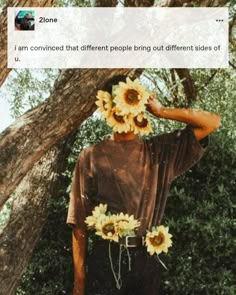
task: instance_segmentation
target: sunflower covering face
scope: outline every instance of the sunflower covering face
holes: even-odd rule
[[[111,110],[112,106],[112,100],[111,95],[107,92],[99,90],[97,93],[97,101],[95,102],[98,107],[98,111],[106,117],[106,114]]]
[[[106,120],[108,125],[112,127],[114,132],[122,133],[133,132],[136,134],[139,133],[142,135],[145,134],[149,134],[152,130],[150,122],[148,116],[145,112],[146,105],[150,96],[150,94],[145,87],[140,84],[138,79],[132,81],[127,76],[126,83],[120,81],[118,85],[112,87],[112,95],[105,91],[99,90],[96,97],[97,97],[96,105],[98,106],[98,109],[102,115]]]
[[[123,115],[120,110],[116,107],[113,107],[107,114],[106,116],[107,124],[112,127],[113,127],[114,132],[122,133],[123,132],[128,132],[130,129],[130,125],[128,120],[127,115]]]
[[[143,111],[141,114],[140,112],[137,116],[133,116],[131,115],[129,116],[129,120],[131,128],[132,131],[136,134],[140,133],[141,134],[148,134],[153,131],[149,120],[147,116]]]
[[[114,102],[120,110],[122,110],[123,114],[128,114],[130,113],[134,115],[138,115],[140,113],[145,111],[145,105],[147,102],[150,95],[143,86],[139,83],[138,79],[134,80],[136,81],[131,81],[128,77],[126,83],[122,82],[119,83],[119,87],[114,88]]]

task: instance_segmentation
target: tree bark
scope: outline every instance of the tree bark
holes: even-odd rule
[[[127,7],[150,7],[154,5],[154,0],[141,0],[143,1],[137,0],[124,0],[124,6]]]
[[[118,4],[118,0],[92,0],[90,1],[92,6],[97,7],[114,7]]]
[[[70,136],[70,137],[51,149],[46,155],[37,162],[33,168],[25,177],[18,187],[15,193],[13,205],[9,221],[0,236],[0,280],[1,282],[0,295],[14,295],[20,279],[27,265],[47,217],[47,202],[50,197],[57,196],[60,187],[61,179],[60,175],[65,171],[67,164],[67,158],[70,152],[70,146],[74,141],[75,135]]]
[[[124,6],[127,7],[148,7],[153,5],[154,1],[155,0],[124,0]],[[92,6],[101,7],[114,7],[118,4],[118,0],[91,0],[91,2]]]
[[[196,5],[196,6],[201,7],[222,7],[229,3],[231,1],[227,0],[200,0],[196,1],[190,0],[167,0],[164,6],[171,7],[192,7]],[[158,0],[154,2],[157,6],[159,1]]]
[[[2,12],[0,15],[0,33],[1,31],[0,38],[0,87],[4,82],[5,80],[11,70],[10,68],[7,68],[7,8],[10,7],[49,7],[53,5],[54,0],[12,0],[14,1],[9,1],[5,7],[4,7]]]
[[[117,74],[126,74],[131,71],[127,69],[87,69],[83,70],[68,70],[62,71],[55,85],[54,90],[48,100],[20,117],[0,135],[0,207],[4,203],[36,161],[40,159],[57,141],[64,137],[79,126],[87,117],[91,115],[96,108],[94,102],[97,90],[102,88],[106,80]]]

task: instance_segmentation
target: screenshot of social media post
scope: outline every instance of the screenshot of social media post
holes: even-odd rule
[[[235,272],[235,249],[236,133],[236,2],[212,0],[70,0],[16,1],[0,0],[0,225],[0,267],[1,295],[197,295],[236,295]]]

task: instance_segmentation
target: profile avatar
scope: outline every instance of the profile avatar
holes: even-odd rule
[[[35,13],[34,11],[22,10],[18,12],[15,18],[15,30],[24,31],[33,31],[35,28],[35,16],[34,18]]]

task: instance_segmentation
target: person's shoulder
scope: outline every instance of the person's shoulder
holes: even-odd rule
[[[185,133],[191,132],[188,127],[185,128],[172,130],[172,131],[162,133],[154,136],[149,139],[151,141],[160,144],[173,144],[177,143],[180,138],[184,136]]]
[[[164,132],[153,136],[148,139],[150,141],[155,141],[159,143],[166,143],[166,144],[171,142],[174,136],[175,138],[177,130],[169,132]]]
[[[108,139],[106,138],[100,141],[100,142],[89,145],[83,148],[80,153],[79,157],[87,157],[93,154],[98,151],[103,147],[107,145],[107,143]]]
[[[93,145],[86,146],[82,149],[79,155],[79,159],[87,157],[92,153],[96,145],[97,144],[91,144]]]

